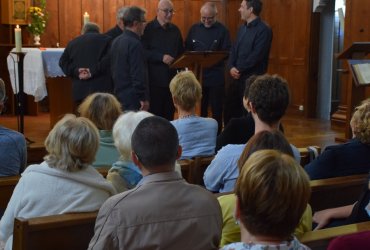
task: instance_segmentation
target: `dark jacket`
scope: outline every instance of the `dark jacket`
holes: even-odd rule
[[[343,144],[328,146],[325,151],[314,160],[310,163],[305,166],[305,170],[308,174],[311,180],[320,179],[343,176],[361,174],[368,173],[370,169],[370,145],[363,144],[357,139],[352,139],[348,142]]]
[[[147,75],[144,51],[139,36],[135,33],[129,30],[125,29],[122,35],[119,36],[113,41],[111,49],[111,71],[114,87],[114,93],[123,106],[123,110],[138,110],[140,107],[140,101],[149,100],[149,96],[147,81]]]
[[[186,50],[191,51],[229,51],[231,46],[229,32],[225,26],[219,22],[215,22],[212,26],[208,28],[204,26],[204,24],[200,22],[192,26],[189,31],[187,37],[185,41],[185,46]],[[224,71],[224,61],[222,61],[215,65],[210,68],[204,70],[203,75],[203,79],[202,86],[220,86],[224,85],[225,80]]]
[[[104,34],[111,37],[113,39],[117,37],[123,33],[123,31],[117,24],[116,26],[109,30],[105,33]]]
[[[175,58],[182,54],[184,50],[183,45],[183,41],[181,33],[179,29],[175,24],[169,23],[166,28],[163,28],[155,17],[155,19],[148,23],[145,29],[144,34],[142,38],[142,42],[145,50],[145,54],[148,62],[148,70],[150,82],[148,84],[159,87],[168,87],[171,80],[176,73],[176,69],[171,69],[167,64],[163,63],[163,55],[168,54]]]
[[[112,92],[112,83],[109,71],[109,61],[110,61],[108,52],[109,50],[111,38],[108,36],[94,32],[88,32],[70,41],[64,51],[60,59],[59,64],[64,73],[68,76],[72,78],[72,89],[74,101],[82,101],[87,96],[92,93],[99,92]],[[89,80],[80,80],[78,69],[81,68],[89,68],[92,76]]]

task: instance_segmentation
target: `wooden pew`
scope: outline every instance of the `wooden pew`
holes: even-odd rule
[[[310,181],[312,191],[310,200],[310,204],[313,212],[318,211],[324,209],[336,207],[353,204],[357,200],[364,189],[366,184],[368,181],[368,174],[363,174],[361,175],[356,175],[317,180]]]
[[[29,219],[17,218],[15,220],[13,235],[13,250],[51,250],[74,249],[72,250],[86,249],[94,233],[94,228],[97,212],[65,214],[33,218]]]
[[[183,160],[179,160],[176,162],[180,165],[181,169],[182,176],[187,182],[192,183],[192,176],[191,176],[194,163],[194,160],[190,159],[181,159]]]
[[[14,189],[20,178],[20,174],[16,176],[4,177],[0,177],[0,214],[2,214],[4,212],[11,197]]]
[[[192,181],[191,183],[197,184],[203,186],[204,186],[203,176],[205,171],[210,164],[212,160],[213,160],[215,156],[213,155],[214,156],[200,157],[195,157],[194,160],[194,164],[192,170]]]
[[[105,179],[107,175],[109,170],[111,167],[112,166],[108,165],[106,166],[100,166],[95,168]]]
[[[365,222],[336,227],[324,229],[308,232],[305,233],[300,240],[301,242],[309,247],[313,250],[327,249],[329,243],[333,238],[344,235],[347,235],[360,232],[370,231],[370,221]]]

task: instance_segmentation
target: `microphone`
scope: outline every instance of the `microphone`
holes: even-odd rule
[[[192,40],[194,47],[197,42],[200,46],[201,44],[201,50],[207,50],[208,46],[205,46],[207,45],[203,42],[195,39],[192,39]]]
[[[217,49],[217,45],[218,41],[216,40],[214,40],[209,49],[209,51],[212,51]]]

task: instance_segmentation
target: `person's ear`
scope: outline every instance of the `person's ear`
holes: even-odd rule
[[[181,145],[179,145],[177,151],[177,155],[176,160],[177,160],[181,157],[182,153],[182,149]]]
[[[132,160],[136,166],[140,167],[141,165],[141,163],[138,157],[134,151],[131,151],[131,156]]]
[[[256,113],[256,109],[255,109],[253,104],[248,98],[247,103],[248,109],[251,111],[249,112]]]

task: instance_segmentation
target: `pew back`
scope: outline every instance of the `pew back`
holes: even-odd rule
[[[55,250],[70,249],[78,250],[87,249],[89,243],[94,233],[94,228],[97,212],[90,212],[88,213],[84,213],[66,214],[47,216],[28,219],[16,218],[15,221],[13,235],[13,250],[28,250],[35,249],[42,250],[51,249]]]
[[[312,190],[311,194],[310,203],[313,212],[325,209],[330,208],[353,204],[355,202],[356,202],[360,195],[363,191],[368,180],[368,174],[361,174],[363,175],[358,175],[339,177],[317,180],[310,181],[311,188]]]
[[[0,212],[5,210],[10,199],[12,195],[14,189],[18,182],[20,178],[20,176],[18,175],[16,176],[4,177],[0,177]]]

